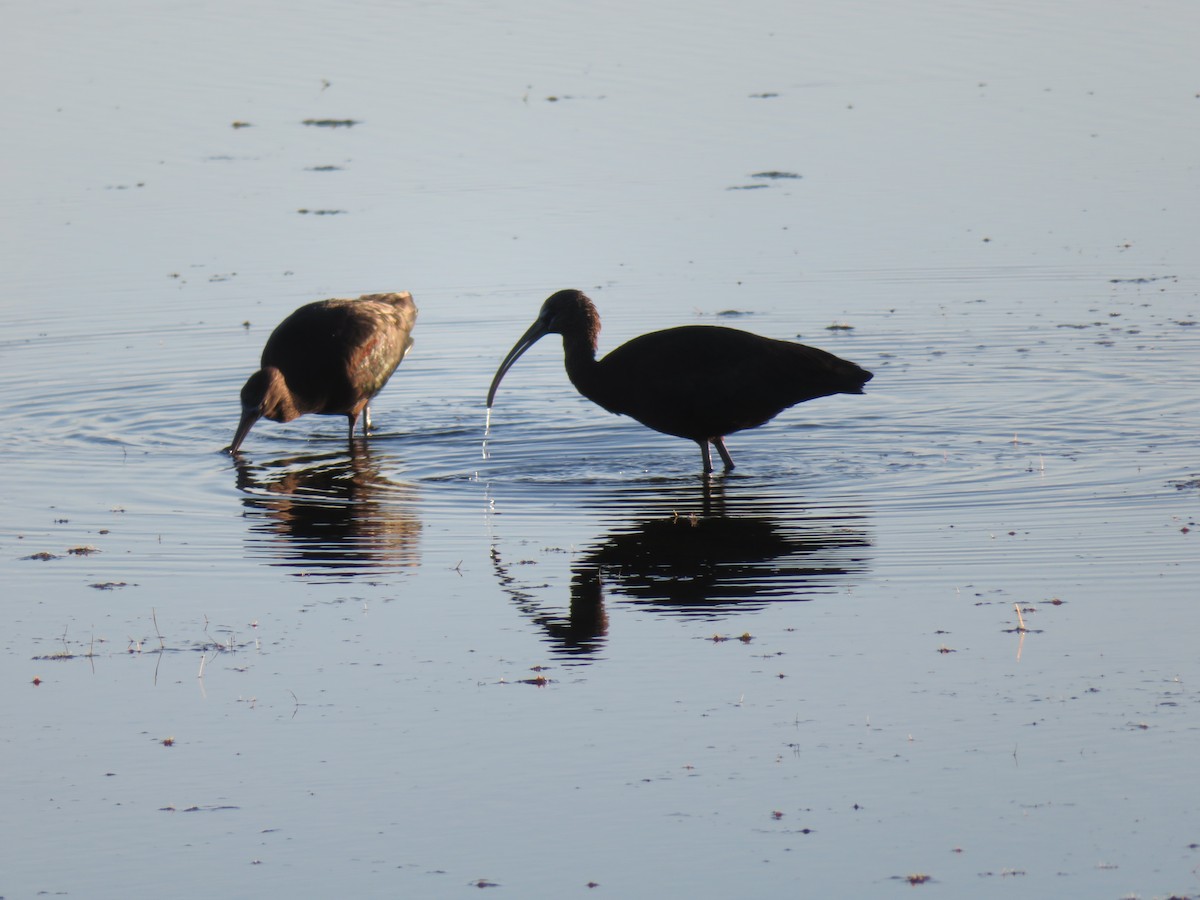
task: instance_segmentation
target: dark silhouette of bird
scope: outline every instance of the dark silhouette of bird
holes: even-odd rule
[[[363,295],[357,299],[337,298],[305,304],[283,320],[268,338],[261,357],[261,368],[249,378],[241,391],[242,416],[228,452],[235,453],[259,417],[285,423],[308,413],[345,415],[349,421],[349,439],[353,441],[355,427],[362,414],[364,437],[371,428],[369,402],[386,384],[413,344],[410,334],[417,314],[410,292]]]
[[[723,440],[726,435],[766,423],[782,411],[801,402],[838,393],[859,394],[873,373],[820,349],[719,326],[682,326],[645,334],[596,359],[600,319],[593,302],[579,290],[562,290],[546,299],[535,322],[516,343],[499,366],[487,395],[489,411],[501,380],[519,357],[544,335],[554,333],[562,335],[566,373],[581,394],[612,413],[627,415],[658,432],[691,439],[701,446],[705,474],[712,472],[710,443],[717,448],[727,471],[735,467]]]

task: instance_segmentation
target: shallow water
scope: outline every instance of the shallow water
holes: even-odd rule
[[[1009,4],[970,12],[945,3],[619,7],[344,4],[107,4],[104,12],[52,2],[14,11],[3,49],[30,88],[11,98],[4,152],[6,259],[0,308],[0,423],[7,439],[0,555],[8,614],[0,655],[5,684],[0,895],[130,896],[236,893],[455,896],[479,884],[521,897],[616,896],[885,896],[922,874],[958,896],[1153,896],[1200,894],[1191,742],[1200,726],[1197,526],[1200,353],[1191,7]],[[815,400],[728,441],[738,469],[705,483],[696,446],[599,411],[572,390],[553,339],[542,341],[504,378],[484,447],[484,396],[496,365],[555,288],[585,288],[603,316],[602,352],[652,328],[706,321],[820,345],[876,372],[866,395]],[[308,299],[408,288],[420,307],[414,350],[372,408],[378,433],[347,450],[344,418],[257,424],[236,461],[220,453],[237,424],[237,393],[275,323]]]

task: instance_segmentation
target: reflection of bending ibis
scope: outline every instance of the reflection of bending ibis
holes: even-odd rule
[[[410,334],[418,311],[409,292],[365,295],[357,299],[329,299],[302,306],[277,325],[263,349],[260,369],[248,378],[241,392],[242,415],[233,441],[227,450],[235,453],[259,417],[285,423],[308,413],[347,415],[350,440],[361,413],[364,437],[371,428],[369,402],[383,388],[412,345]]]
[[[816,348],[717,326],[683,326],[646,334],[629,341],[600,360],[595,359],[600,320],[592,301],[578,290],[562,290],[547,298],[536,320],[502,361],[491,385],[486,403],[490,409],[501,379],[521,355],[540,338],[550,333],[562,334],[567,375],[581,394],[613,413],[628,415],[654,430],[694,440],[701,446],[705,473],[712,471],[709,443],[716,447],[728,471],[735,465],[723,441],[725,435],[764,424],[785,409],[804,401],[839,393],[862,393],[862,386],[874,376],[853,363]]]

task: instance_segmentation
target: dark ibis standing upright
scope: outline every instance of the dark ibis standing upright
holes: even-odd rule
[[[705,474],[712,472],[709,443],[718,449],[727,471],[735,467],[723,440],[727,434],[765,424],[783,410],[801,402],[838,393],[859,394],[873,373],[820,349],[719,326],[682,326],[645,334],[596,359],[600,319],[593,302],[579,290],[562,290],[546,299],[537,318],[500,364],[489,390],[486,404],[490,410],[500,381],[519,357],[544,335],[554,333],[562,335],[567,375],[581,394],[611,412],[626,415],[659,432],[691,439],[701,446]]]
[[[259,417],[285,423],[308,413],[345,415],[349,421],[349,437],[352,442],[357,421],[362,414],[364,437],[371,428],[369,402],[382,389],[412,346],[411,332],[418,311],[409,292],[367,294],[356,299],[340,298],[324,300],[302,306],[282,321],[270,335],[263,350],[260,369],[250,376],[241,391],[242,416],[228,452],[235,453]]]

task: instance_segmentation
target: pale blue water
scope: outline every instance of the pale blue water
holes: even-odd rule
[[[5,599],[0,896],[459,896],[481,884],[522,897],[607,896],[886,896],[920,873],[956,896],[1159,896],[1196,894],[1199,795],[1190,770],[1200,713],[1196,695],[1199,326],[1193,12],[1187,4],[960,7],[945,3],[612,7],[349,4],[108,4],[104,10],[52,2],[11,10],[0,48],[25,87],[8,95],[0,349],[0,416],[8,459],[0,492],[0,567]],[[705,321],[820,345],[876,372],[866,395],[815,400],[728,441],[739,468],[704,485],[696,446],[606,414],[574,393],[550,337],[504,378],[484,451],[484,394],[497,364],[554,289],[585,288],[603,315],[602,352],[653,328]],[[351,455],[339,417],[257,424],[238,464],[220,453],[237,425],[238,391],[276,322],[312,298],[404,288],[420,305],[415,348],[372,409],[379,432]],[[304,126],[304,119],[356,120],[348,127]]]

